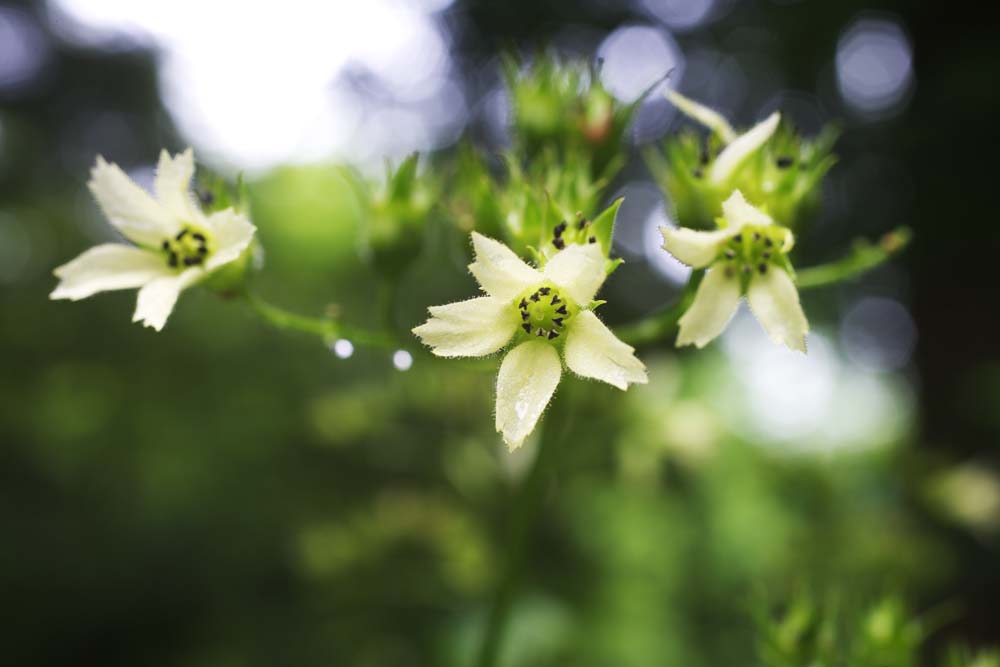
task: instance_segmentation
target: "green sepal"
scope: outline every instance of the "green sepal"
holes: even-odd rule
[[[606,256],[610,254],[614,228],[618,212],[625,197],[618,197],[613,203],[594,219],[590,226],[590,234],[596,237],[601,246],[602,250]]]
[[[606,276],[609,276],[621,266],[626,261],[622,258],[616,258],[614,259],[607,259],[605,262],[605,270]]]

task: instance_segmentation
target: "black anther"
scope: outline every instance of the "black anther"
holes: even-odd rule
[[[540,298],[539,293],[536,291],[532,296],[531,294],[530,300],[534,302],[538,302]]]
[[[519,304],[519,308],[522,310],[526,310],[528,306],[526,299],[522,298],[522,299]]]
[[[553,240],[553,244],[557,249],[561,250],[565,247],[565,243],[562,239],[557,237]]]
[[[541,328],[539,328],[536,333],[536,335],[540,337],[544,337],[545,335],[545,331]]]
[[[530,323],[525,323],[521,326],[529,335],[531,332],[531,327]]]
[[[767,247],[771,247],[773,246],[773,242],[772,239],[766,237],[764,242]]]
[[[786,169],[791,166],[794,162],[793,158],[787,156],[784,156],[777,158],[776,163],[777,167],[781,169]]]
[[[175,238],[177,241],[181,241],[188,233],[189,229],[183,229],[177,234]]]
[[[192,238],[202,243],[206,242],[206,238],[203,234],[199,233],[195,232],[197,233],[192,233]]]
[[[559,298],[557,294],[552,296],[553,297],[550,303],[553,305],[559,304],[561,300]]]
[[[759,263],[758,269],[759,271],[762,275],[766,273],[767,269],[767,265],[765,263],[761,263],[760,265]]]
[[[539,288],[538,293],[543,296],[547,296],[551,291],[551,288],[547,287],[541,287],[543,288]]]
[[[522,310],[521,312],[521,316],[522,320],[526,320],[525,321],[529,319],[530,315],[526,310]]]
[[[554,236],[559,237],[566,230],[567,224],[565,220],[561,221],[554,229]]]
[[[560,327],[562,326],[564,318],[553,318],[552,322],[557,326]]]
[[[552,340],[558,337],[559,333],[555,331],[550,331],[548,335],[548,340]]]
[[[740,234],[736,234],[733,238],[733,240],[737,243],[741,243],[742,241],[742,235]]]
[[[772,253],[768,251],[764,251],[761,255],[763,259],[770,259]]]
[[[703,176],[703,172],[700,168],[696,168],[692,170],[692,176],[697,179],[701,179]]]
[[[588,238],[588,243],[592,244],[596,243],[597,240],[595,236],[592,236]]]
[[[174,268],[178,266],[178,257],[175,252],[171,252],[169,256],[168,263],[170,267]]]
[[[564,315],[568,314],[567,308],[566,308],[565,304],[556,310],[556,313]]]
[[[168,251],[170,248],[170,244],[169,240],[163,240],[161,246],[164,251]]]

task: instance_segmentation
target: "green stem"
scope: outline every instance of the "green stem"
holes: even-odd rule
[[[528,537],[537,519],[550,475],[550,469],[559,445],[569,428],[569,419],[552,419],[559,416],[554,407],[549,415],[545,430],[541,436],[532,466],[518,489],[510,519],[506,543],[506,559],[496,593],[490,609],[477,663],[481,667],[495,667],[498,663],[516,591],[521,579]],[[563,405],[575,405],[572,400],[564,400]]]
[[[319,336],[325,340],[337,338],[346,338],[359,344],[390,348],[398,347],[399,343],[392,336],[379,332],[353,327],[330,317],[322,318],[300,315],[271,304],[249,292],[245,292],[243,296],[254,312],[270,325],[285,331],[292,331]]]
[[[910,242],[912,234],[908,227],[900,227],[883,236],[876,245],[863,240],[855,243],[851,252],[842,259],[826,264],[797,271],[796,282],[799,289],[808,289],[838,283],[858,276],[882,264],[900,252]]]
[[[639,347],[656,342],[670,335],[676,330],[678,321],[690,306],[694,299],[695,294],[705,272],[700,270],[692,273],[688,282],[676,303],[668,309],[648,316],[636,322],[617,328],[615,333],[623,341],[631,345]]]

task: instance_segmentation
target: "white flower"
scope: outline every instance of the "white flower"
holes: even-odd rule
[[[800,304],[797,291],[788,271],[787,255],[795,240],[790,230],[774,223],[768,215],[748,203],[737,189],[722,205],[726,228],[711,232],[663,227],[664,248],[682,262],[694,268],[709,268],[690,307],[679,321],[678,346],[693,344],[701,348],[722,332],[736,311],[741,297],[745,294],[753,312],[772,340],[804,353],[808,324]]]
[[[79,300],[103,291],[139,288],[134,320],[160,331],[165,324],[181,291],[223,266],[238,259],[254,238],[255,228],[243,215],[230,208],[205,216],[188,190],[194,171],[193,151],[189,149],[173,158],[165,151],[161,152],[155,180],[155,198],[130,179],[118,166],[98,157],[88,185],[109,222],[134,245],[111,243],[93,247],[53,272],[61,281],[50,295],[51,299]]]
[[[729,123],[719,113],[692,100],[672,90],[668,90],[666,96],[681,111],[704,125],[717,134],[726,146],[714,160],[708,174],[708,180],[718,186],[724,186],[742,165],[760,148],[769,140],[778,127],[781,113],[775,112],[743,134],[738,136]]]
[[[573,244],[555,254],[540,270],[529,266],[504,244],[473,232],[475,261],[468,267],[487,295],[429,309],[430,319],[412,330],[436,355],[446,357],[486,356],[503,348],[516,337],[517,343],[503,359],[497,379],[496,426],[510,449],[518,448],[532,431],[558,385],[562,371],[561,353],[567,367],[580,376],[601,380],[624,390],[631,383],[646,383],[645,367],[634,355],[634,349],[616,338],[591,310],[592,301],[606,277],[604,256],[599,244]]]

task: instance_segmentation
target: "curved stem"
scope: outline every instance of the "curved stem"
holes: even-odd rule
[[[560,416],[554,408],[549,415],[545,430],[541,436],[532,466],[518,489],[509,523],[506,545],[506,561],[496,593],[490,609],[477,663],[481,667],[494,667],[498,664],[503,640],[523,568],[528,537],[536,521],[541,508],[552,462],[556,457],[557,447],[568,431],[570,420],[565,418],[552,419]],[[576,405],[572,400],[565,400],[564,405]]]
[[[389,348],[398,346],[398,342],[391,336],[381,332],[363,329],[351,326],[330,317],[321,318],[302,315],[288,311],[265,301],[250,292],[243,292],[243,297],[255,313],[265,321],[278,329],[316,335],[326,340],[342,337],[361,344]]]
[[[876,245],[862,239],[855,243],[851,252],[845,257],[830,263],[809,268],[798,271],[795,282],[800,290],[835,284],[858,276],[884,263],[905,248],[911,240],[912,234],[908,227],[899,227],[883,236]]]
[[[670,335],[676,330],[678,321],[690,306],[704,274],[703,270],[693,271],[677,302],[667,309],[648,316],[636,322],[624,325],[616,329],[615,333],[621,340],[631,345],[638,347],[656,342]]]

